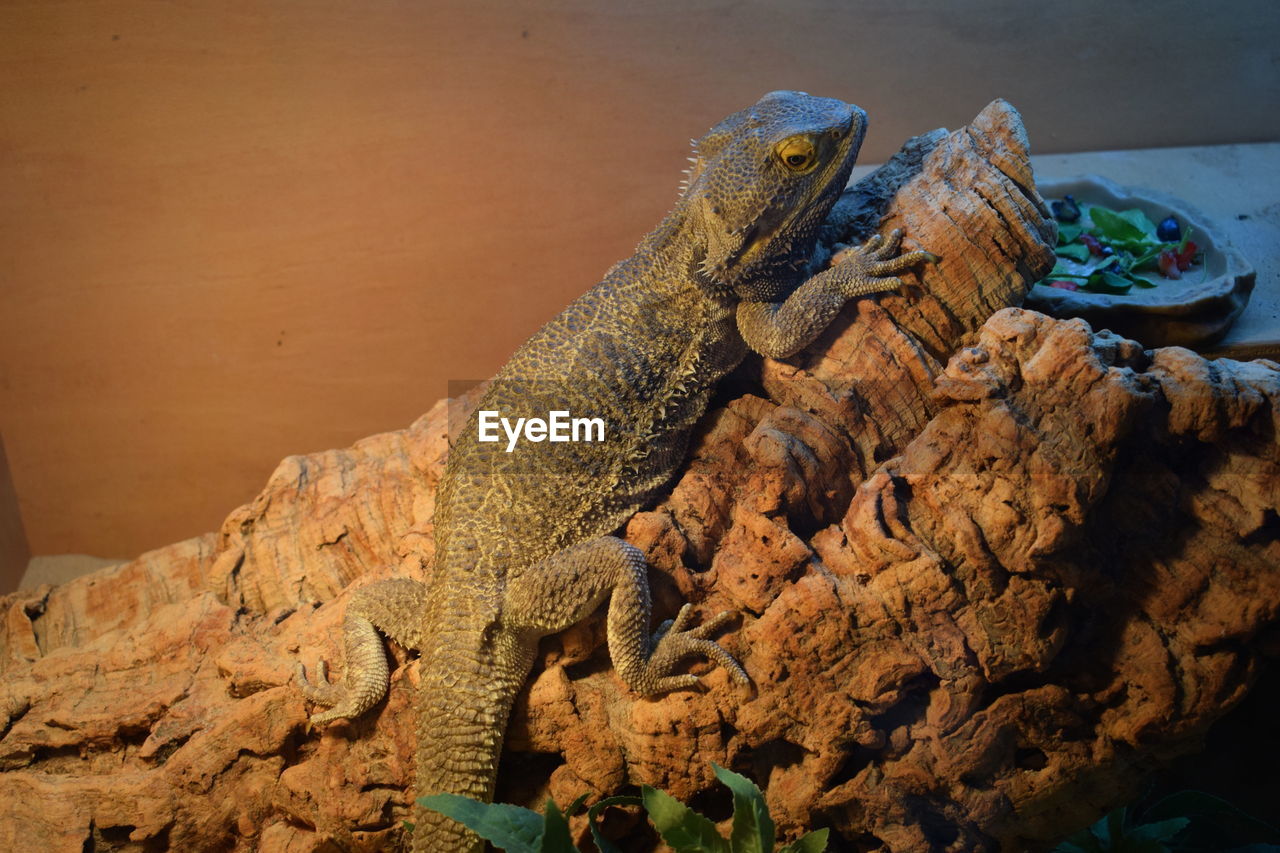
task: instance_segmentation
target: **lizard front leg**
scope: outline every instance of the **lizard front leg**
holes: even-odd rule
[[[305,697],[331,710],[311,716],[311,724],[316,725],[339,719],[358,717],[385,696],[389,681],[388,657],[378,630],[402,646],[421,650],[423,643],[419,621],[426,608],[427,586],[419,582],[397,578],[374,583],[359,589],[353,594],[344,614],[343,631],[345,658],[342,684],[329,683],[325,661],[319,662],[317,682],[310,681],[300,661],[296,668],[296,679]]]
[[[775,358],[786,358],[812,342],[829,324],[847,300],[858,296],[897,289],[902,283],[896,275],[924,262],[935,262],[939,259],[929,252],[915,251],[897,256],[903,234],[896,228],[887,239],[875,234],[859,248],[841,251],[830,268],[809,278],[780,303],[742,301],[737,308],[737,326],[745,342],[759,354]]]
[[[635,691],[647,695],[693,686],[699,678],[691,674],[673,674],[679,662],[697,654],[721,664],[740,685],[750,681],[736,660],[708,636],[728,623],[733,614],[722,613],[699,627],[690,628],[691,608],[687,603],[673,622],[665,624],[650,637],[651,606],[646,562],[640,550],[616,537],[604,536],[572,546],[510,577],[502,607],[504,624],[542,636],[564,630],[588,615],[608,595],[607,635],[611,659],[618,674]]]

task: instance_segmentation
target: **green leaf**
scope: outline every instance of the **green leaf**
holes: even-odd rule
[[[587,813],[589,826],[594,842],[601,853],[620,853],[619,849],[600,832],[596,819],[603,810],[611,806],[618,806],[643,805],[641,798],[633,796],[615,796],[602,799],[590,808]]]
[[[543,834],[538,853],[580,853],[572,841],[568,823],[564,815],[552,799],[548,798],[545,805]],[[575,807],[581,804],[586,795],[582,796],[572,805]]]
[[[1115,257],[1094,257],[1090,256],[1086,262],[1078,263],[1068,258],[1058,258],[1051,276],[1058,277],[1087,278],[1096,275],[1103,269],[1116,263],[1119,259]]]
[[[424,807],[438,812],[462,824],[486,840],[509,853],[540,853],[545,823],[543,816],[528,809],[508,804],[483,803],[460,795],[443,793],[419,798],[416,802]]]
[[[1185,251],[1186,244],[1189,242],[1193,230],[1189,222],[1183,230],[1181,239],[1177,245],[1176,250],[1179,254]]]
[[[1086,828],[1078,831],[1056,846],[1053,853],[1105,853],[1105,849],[1101,840],[1100,832],[1105,833],[1105,818],[1104,818],[1090,828]]]
[[[1273,825],[1250,814],[1224,799],[1196,790],[1184,790],[1165,797],[1144,812],[1143,821],[1153,822],[1179,817],[1191,817],[1193,824],[1192,833],[1210,833],[1225,846],[1226,842],[1268,842],[1274,845],[1280,842],[1280,830]]]
[[[733,853],[771,853],[774,846],[775,828],[762,793],[758,787],[748,779],[713,762],[712,767],[716,777],[732,791],[734,803],[733,821],[730,842]]]
[[[1140,231],[1142,236],[1149,242],[1159,242],[1156,236],[1156,225],[1147,216],[1142,210],[1135,208],[1118,212],[1119,215],[1131,223]]]
[[[1084,227],[1078,224],[1062,223],[1058,223],[1058,236],[1057,243],[1059,247],[1064,247],[1075,242],[1084,231]]]
[[[1183,831],[1191,821],[1185,817],[1178,817],[1158,822],[1144,824],[1129,830],[1127,836],[1132,839],[1151,840],[1163,842],[1170,840]]]
[[[1100,272],[1090,276],[1084,288],[1090,291],[1103,293],[1120,294],[1127,293],[1133,285],[1127,277],[1111,272]]]
[[[1154,271],[1158,269],[1158,259],[1160,254],[1167,249],[1171,248],[1174,244],[1162,243],[1158,243],[1149,247],[1144,251],[1136,255],[1131,265],[1131,269],[1143,269]]]
[[[780,849],[777,853],[824,853],[828,842],[829,829],[823,828],[809,832],[795,842]]]
[[[1059,259],[1056,263],[1054,268],[1046,278],[1048,280],[1063,278],[1068,278],[1084,280],[1088,278],[1088,273],[1082,273],[1079,271],[1081,267],[1068,260]]]
[[[1087,836],[1087,840],[1078,834],[1071,838],[1075,840],[1062,841],[1054,847],[1052,853],[1100,853],[1101,849],[1098,839],[1086,830],[1083,836]]]
[[[1102,242],[1118,250],[1126,250],[1140,256],[1161,242],[1155,237],[1155,227],[1141,210],[1135,209],[1116,211],[1100,206],[1089,207],[1089,215],[1092,225],[1091,232]]]
[[[573,816],[582,806],[589,797],[589,793],[584,793],[578,796],[569,806],[565,808],[563,812],[565,816]]]
[[[1088,210],[1089,217],[1099,237],[1113,242],[1127,242],[1134,241],[1146,243],[1159,242],[1155,236],[1155,226],[1141,210],[1135,209],[1116,211],[1100,206],[1091,206]]]
[[[1098,820],[1091,828],[1091,832],[1105,845],[1111,845],[1120,841],[1123,836],[1123,827],[1128,808],[1122,807],[1110,812]]]
[[[730,846],[718,833],[710,820],[689,808],[665,793],[646,785],[642,787],[642,801],[651,821],[658,830],[664,841],[677,853],[730,853]]]
[[[1084,263],[1089,259],[1090,253],[1088,247],[1081,243],[1074,243],[1069,245],[1060,245],[1055,250],[1056,256],[1068,258],[1079,263]]]
[[[1224,814],[1237,814],[1241,812],[1238,808],[1222,798],[1197,790],[1183,790],[1162,798],[1143,813],[1143,820],[1154,822],[1182,816],[1210,816]]]
[[[1154,840],[1136,839],[1127,836],[1109,849],[1115,853],[1171,853],[1171,849],[1162,842]]]

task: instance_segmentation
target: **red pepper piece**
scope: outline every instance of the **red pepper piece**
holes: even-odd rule
[[[1080,288],[1076,282],[1068,280],[1052,280],[1045,283],[1049,286],[1070,291],[1078,291]]]
[[[1079,240],[1088,247],[1091,255],[1100,257],[1104,254],[1102,245],[1096,238],[1089,234],[1085,233],[1080,235]]]
[[[1189,269],[1193,262],[1198,246],[1192,241],[1187,241],[1182,251],[1176,253],[1176,262],[1178,270],[1183,271]]]
[[[1158,258],[1158,266],[1159,270],[1164,277],[1171,279],[1181,279],[1181,269],[1178,260],[1178,255],[1171,250],[1166,250],[1161,252]]]

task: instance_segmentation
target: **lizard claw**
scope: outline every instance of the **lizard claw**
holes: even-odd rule
[[[300,690],[308,700],[329,707],[337,703],[334,700],[335,686],[330,683],[328,676],[327,662],[321,659],[317,665],[317,674],[314,682],[309,678],[302,662],[298,661],[295,666],[295,678]]]
[[[704,639],[709,635],[717,631],[733,620],[736,615],[733,611],[724,611],[701,625],[694,628],[686,628],[693,616],[692,604],[687,603],[682,606],[675,620],[666,620],[652,638],[655,645],[661,640],[662,636],[671,631],[682,634],[693,639]]]
[[[307,699],[316,704],[329,708],[329,711],[311,715],[310,724],[315,725],[352,716],[342,706],[347,697],[347,692],[341,685],[330,683],[326,661],[320,660],[317,665],[316,680],[312,681],[307,675],[305,667],[300,661],[295,666],[295,676],[299,689]]]
[[[898,256],[903,236],[901,229],[893,229],[887,237],[875,233],[860,246],[843,250],[834,258],[831,270],[836,272],[841,291],[847,298],[898,289],[904,284],[896,275],[922,263],[939,261],[937,256],[925,251],[913,251]]]
[[[380,638],[372,622],[365,618],[353,617],[349,614],[344,624],[346,651],[346,662],[344,676],[340,685],[330,682],[326,663],[322,659],[317,668],[317,678],[314,682],[307,678],[305,668],[299,663],[296,670],[299,688],[306,698],[330,710],[311,716],[312,725],[338,720],[358,717],[382,699],[387,694],[389,673],[386,655]]]
[[[687,628],[693,613],[691,604],[686,603],[674,619],[662,623],[654,634],[652,650],[646,665],[644,683],[637,689],[646,694],[664,692],[691,686],[699,682],[699,677],[691,674],[671,675],[672,670],[685,658],[696,655],[702,655],[721,665],[738,684],[750,684],[749,677],[735,659],[717,643],[706,638],[735,618],[735,613],[725,611],[697,627]]]
[[[897,252],[900,246],[903,232],[899,229],[893,229],[886,241],[880,234],[873,235],[862,248],[862,253],[878,261],[886,260],[893,257]]]

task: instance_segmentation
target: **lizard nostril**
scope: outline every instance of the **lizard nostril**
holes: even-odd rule
[[[846,116],[843,122],[832,129],[831,134],[832,138],[837,140],[842,139],[850,133],[854,125],[855,115],[851,110]]]

